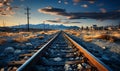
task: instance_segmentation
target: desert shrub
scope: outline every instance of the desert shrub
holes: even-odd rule
[[[24,42],[28,41],[28,38],[24,37],[16,37],[18,38],[13,38],[13,41],[21,43]]]
[[[8,40],[4,38],[0,38],[0,45],[4,44],[4,43]]]

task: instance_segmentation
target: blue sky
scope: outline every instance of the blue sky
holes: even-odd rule
[[[13,25],[24,24],[26,23],[26,19],[25,10],[24,10],[27,6],[31,8],[30,12],[31,12],[30,18],[31,16],[30,23],[34,24],[38,24],[43,22],[44,21],[48,24],[63,24],[69,26],[69,25],[84,26],[90,26],[94,24],[96,24],[102,26],[107,25],[111,25],[118,24],[120,19],[119,15],[116,19],[116,16],[114,20],[114,18],[110,19],[108,17],[103,19],[104,18],[98,18],[98,15],[97,18],[94,18],[90,16],[84,19],[82,18],[76,18],[76,13],[95,13],[93,12],[100,13],[106,13],[115,11],[119,11],[118,13],[120,13],[120,5],[119,6],[120,0],[96,0],[91,2],[89,1],[69,0],[13,0],[13,2],[10,2],[12,9],[12,10],[14,13],[14,14],[7,16],[9,15],[0,15],[0,22],[2,27],[2,24],[3,20],[5,21],[6,25],[11,26]],[[55,13],[62,13],[57,11],[60,10],[62,10],[63,9],[65,10],[64,14],[70,14],[68,15],[61,15]],[[52,10],[52,12],[46,11],[46,9],[51,11]],[[70,17],[74,16],[74,19],[73,19]],[[75,13],[75,15],[74,15],[70,13]],[[51,9],[48,9],[49,6]],[[82,15],[78,16],[80,17]],[[16,7],[18,8],[13,8]],[[85,17],[87,16],[82,16]],[[68,18],[69,16],[70,18]]]

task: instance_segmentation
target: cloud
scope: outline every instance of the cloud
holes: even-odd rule
[[[21,2],[26,0],[20,0]]]
[[[69,16],[69,15],[66,11],[65,9],[56,8],[50,7],[44,7],[46,8],[38,9],[38,12],[46,14],[55,15],[65,16]]]
[[[47,20],[44,22],[54,23],[67,24],[77,24],[82,23],[80,22],[74,21],[76,22],[67,21],[55,20]]]
[[[56,8],[50,7],[46,7],[42,9],[38,9],[38,11],[42,13],[54,15],[58,15],[62,13],[65,13],[65,10],[63,9]]]
[[[44,22],[56,23],[61,23],[61,21],[53,20],[47,20]]]
[[[0,6],[1,8],[4,4],[0,2]]]
[[[63,1],[59,0],[58,3],[61,3]]]
[[[84,1],[88,1],[89,3],[93,3],[97,0],[73,0],[73,2],[78,3]]]
[[[63,9],[50,7],[46,7],[46,8],[39,9],[37,10],[41,13],[47,14],[54,15],[64,16],[69,19],[84,19],[88,18],[93,19],[100,19],[104,20],[111,19],[120,19],[120,12],[118,11],[107,12],[106,9],[102,8],[101,7],[101,12],[86,12],[88,13],[84,12],[73,12],[69,13],[65,11],[67,10]]]
[[[82,22],[76,22],[67,21],[63,22],[60,23],[64,24],[80,24]]]
[[[100,7],[105,5],[103,4],[105,3],[101,3],[97,5]]]
[[[104,13],[100,12],[98,13],[94,12],[91,12],[87,13],[71,13],[72,16],[69,16],[69,19],[82,19],[87,18],[96,19],[100,19],[104,20],[109,19],[120,19],[120,12],[108,12]]]
[[[83,4],[83,5],[80,6],[86,8],[89,6],[87,4]]]
[[[120,12],[120,10],[117,10],[117,12]]]
[[[61,21],[61,18],[56,18],[57,21]]]
[[[96,2],[94,1],[89,1],[90,4],[94,4]]]
[[[0,15],[6,15],[4,16],[11,15],[15,14],[15,12],[13,12],[13,8],[15,8],[11,6],[11,2],[13,2],[13,0],[0,0]]]
[[[81,1],[79,0],[73,0],[73,2],[77,3]]]
[[[68,4],[67,0],[66,2],[65,0],[64,4]]]
[[[106,13],[108,11],[104,8],[100,8],[100,10],[102,13]]]
[[[70,22],[73,23],[82,23],[80,22]]]

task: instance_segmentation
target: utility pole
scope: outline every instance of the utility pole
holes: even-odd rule
[[[45,21],[43,21],[43,26],[44,24],[43,30],[45,33]]]
[[[20,32],[21,28],[20,22],[18,23],[19,27],[19,31],[17,32]]]
[[[3,19],[3,27],[5,27],[5,21]]]
[[[29,18],[30,12],[29,13],[30,8],[28,6],[26,9],[25,7],[26,13],[25,13],[27,16],[27,29],[29,33],[30,28],[29,27],[29,22],[30,16]]]

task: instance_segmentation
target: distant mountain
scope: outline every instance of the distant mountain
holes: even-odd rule
[[[79,29],[79,27],[77,26],[71,26],[59,25],[55,25],[43,24],[39,24],[35,25],[31,24],[29,26],[31,28],[42,29],[46,28],[44,29]],[[28,25],[18,25],[20,26],[16,25],[18,26],[13,26],[11,27],[18,28],[26,28],[27,26]]]

